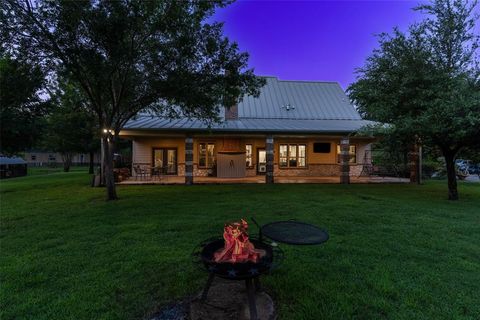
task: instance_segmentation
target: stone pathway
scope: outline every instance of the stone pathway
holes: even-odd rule
[[[203,320],[207,319],[212,320],[246,320],[250,319],[249,308],[246,291],[245,281],[231,281],[220,279],[217,276],[209,291],[207,299],[205,303],[195,300],[190,304],[190,320]],[[272,320],[276,318],[273,300],[266,292],[256,292],[256,301],[258,320]]]
[[[176,303],[166,306],[159,311],[151,320],[246,320],[250,319],[249,308],[244,281],[229,281],[218,278],[216,278],[209,291],[207,299],[204,304],[200,300],[201,292],[190,301],[185,301]],[[256,292],[256,300],[258,320],[276,320],[276,315],[273,300],[266,292]]]

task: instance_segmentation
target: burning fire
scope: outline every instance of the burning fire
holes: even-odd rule
[[[250,261],[255,263],[266,254],[264,250],[255,249],[254,245],[248,240],[248,223],[243,219],[239,222],[225,223],[223,236],[225,241],[225,245],[223,249],[221,249],[214,253],[214,261],[219,262],[242,263]]]

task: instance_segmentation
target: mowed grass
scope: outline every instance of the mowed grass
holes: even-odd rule
[[[480,184],[459,183],[461,200],[457,202],[446,201],[446,182],[429,182],[425,185],[254,185],[126,186],[117,188],[121,200],[105,203],[103,189],[89,187],[90,176],[81,170],[68,173],[37,175],[0,182],[1,200],[0,319],[146,319],[164,305],[196,293],[203,287],[207,276],[192,265],[190,254],[199,241],[212,236],[221,236],[223,223],[228,220],[255,216],[260,223],[293,218],[327,228],[332,238],[322,246],[281,246],[286,254],[282,267],[263,279],[264,285],[275,300],[280,319],[480,319]]]

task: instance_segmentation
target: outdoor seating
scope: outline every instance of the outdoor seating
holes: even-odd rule
[[[142,180],[147,178],[148,176],[149,175],[147,170],[143,168],[139,165],[138,164],[133,166],[134,172],[137,179],[139,178],[142,179]]]
[[[167,171],[167,167],[165,166],[157,166],[151,168],[151,173],[152,179],[156,179],[155,178],[159,181],[163,180],[167,175],[166,176]]]

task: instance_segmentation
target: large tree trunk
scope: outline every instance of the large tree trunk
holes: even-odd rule
[[[456,174],[455,161],[456,152],[449,150],[442,150],[445,159],[447,172],[448,186],[448,199],[451,200],[457,200],[459,199],[458,195],[457,184]]]
[[[89,174],[93,174],[94,172],[94,153],[95,152],[91,151],[89,153]]]
[[[406,178],[409,177],[409,162],[408,151],[404,149],[402,149],[403,161],[403,166],[401,169],[401,170],[398,175],[402,177],[402,178]]]
[[[102,145],[104,154],[104,177],[107,193],[107,200],[116,200],[117,198],[113,169],[114,169],[113,160],[113,148],[114,144],[111,138],[104,136]]]
[[[63,171],[65,172],[69,172],[71,165],[71,155],[67,153],[66,154],[62,154],[63,167]]]
[[[419,157],[418,148],[418,144],[414,143],[411,147],[411,149],[409,153],[408,152],[409,164],[410,174],[409,179],[410,177],[410,183],[419,183],[419,178],[418,174],[419,170],[418,169],[418,161]]]

